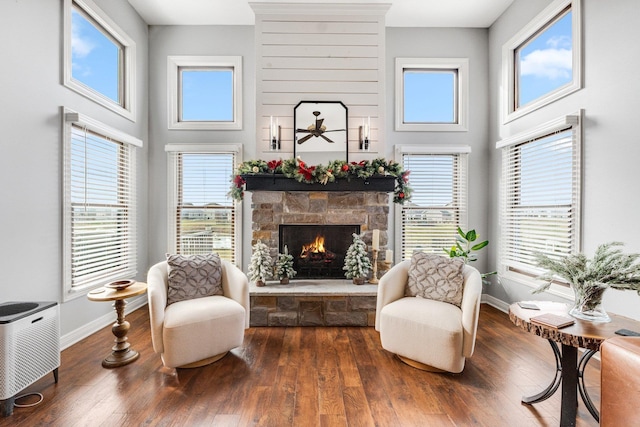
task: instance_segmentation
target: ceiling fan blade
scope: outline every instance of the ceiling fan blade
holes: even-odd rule
[[[324,118],[320,119],[316,119],[316,131],[321,131],[322,123],[323,125]]]
[[[331,132],[346,131],[346,129],[334,129],[330,130],[326,130],[322,133]]]
[[[310,134],[302,138],[297,141],[298,144],[301,144],[305,142],[311,138],[312,136],[313,138],[313,134]]]
[[[311,130],[307,129],[296,129],[296,133],[307,133],[312,132]]]
[[[326,140],[326,141],[330,143],[334,143],[334,141],[333,141],[327,137],[322,134],[320,134],[320,138],[321,137]]]

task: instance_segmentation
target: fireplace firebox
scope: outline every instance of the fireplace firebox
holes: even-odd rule
[[[280,224],[279,229],[279,252],[284,253],[285,245],[289,253],[293,256],[294,268],[297,272],[296,279],[344,278],[344,259],[347,251],[353,240],[352,233],[360,234],[360,225],[325,225],[291,224]]]

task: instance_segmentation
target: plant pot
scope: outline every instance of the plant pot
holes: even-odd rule
[[[257,280],[259,281],[256,281],[256,286],[260,287],[264,287],[265,286],[265,282],[261,280]]]
[[[570,315],[579,319],[595,322],[611,322],[610,318],[602,306],[602,299],[607,286],[600,283],[584,283],[579,286],[571,285],[575,295],[575,303],[573,307],[569,312]]]
[[[289,284],[290,280],[289,281],[289,277],[284,277],[280,279],[280,284]]]
[[[361,277],[354,277],[352,280],[354,284],[359,285],[363,285],[365,282],[365,278]]]

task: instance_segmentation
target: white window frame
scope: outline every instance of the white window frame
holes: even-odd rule
[[[577,199],[572,203],[572,208],[575,212],[574,221],[575,232],[572,253],[581,251],[582,237],[581,217],[582,205],[582,132],[581,125],[583,121],[583,111],[581,110],[573,114],[564,116],[543,124],[535,128],[504,139],[496,143],[496,149],[503,149],[515,145],[524,143],[548,136],[555,133],[571,129],[574,133],[575,143],[573,148],[575,161],[573,173],[576,178],[574,185],[574,190]],[[534,278],[544,273],[542,269],[531,267],[527,268],[526,274],[511,270],[505,261],[506,245],[504,237],[500,236],[498,267],[498,273],[501,277],[535,289],[542,283]],[[500,229],[504,230],[508,226],[506,222],[507,200],[505,172],[505,165],[502,165],[500,189]],[[560,282],[553,283],[547,292],[566,298],[573,299],[574,295],[570,288]]]
[[[507,123],[577,91],[582,88],[582,34],[581,0],[556,0],[533,19],[515,35],[503,45],[502,52],[503,105],[502,109],[503,123]],[[516,95],[516,50],[527,41],[556,18],[567,7],[571,7],[572,17],[572,81],[567,84],[548,93],[524,106],[517,109],[515,105]]]
[[[242,56],[167,56],[167,81],[169,129],[202,130],[242,130]],[[233,107],[233,119],[229,121],[180,121],[182,100],[180,85],[180,71],[181,67],[197,67],[209,69],[233,69]]]
[[[428,131],[451,132],[468,131],[469,89],[469,58],[396,58],[395,65],[395,131]],[[404,123],[404,70],[439,70],[446,71],[451,70],[456,71],[457,75],[455,93],[456,123]]]
[[[64,0],[64,31],[63,54],[64,58],[63,75],[63,84],[70,89],[132,121],[136,122],[136,86],[135,82],[136,70],[136,44],[109,16],[90,0]],[[120,68],[119,84],[121,92],[121,105],[93,89],[73,79],[72,74],[72,11],[74,3],[102,28],[106,33],[123,47],[123,63]]]
[[[177,229],[174,218],[176,212],[178,189],[176,162],[172,155],[167,155],[167,187],[168,191],[167,198],[167,237],[168,237],[167,248],[167,253],[176,253]],[[242,162],[243,148],[242,144],[167,144],[164,150],[169,154],[175,153],[204,154],[235,154],[235,163],[238,164]],[[235,265],[242,269],[242,262],[242,209],[238,201],[234,201],[235,216],[234,231],[235,247],[234,254],[234,261]],[[229,186],[231,186],[231,177],[229,177]]]
[[[137,272],[137,255],[136,246],[137,242],[136,231],[137,227],[136,172],[136,157],[135,148],[144,146],[142,140],[129,135],[82,114],[67,108],[62,108],[62,120],[64,155],[63,202],[63,301],[71,300],[84,295],[90,290],[116,280],[131,279]],[[73,245],[72,241],[73,225],[73,220],[71,212],[71,188],[72,182],[70,174],[71,162],[72,129],[74,125],[98,134],[103,138],[115,141],[128,146],[130,158],[126,175],[129,185],[131,198],[129,208],[129,230],[130,234],[127,240],[130,249],[126,255],[130,261],[126,270],[114,275],[84,281],[82,285],[73,284],[72,269]]]
[[[468,200],[469,196],[468,185],[468,156],[471,151],[471,147],[467,145],[454,145],[450,146],[438,145],[395,145],[395,161],[404,165],[403,155],[443,155],[460,156],[459,162],[464,169],[464,176],[458,178],[461,182],[461,192],[458,196],[460,207],[460,218],[458,224],[462,229],[466,230],[468,222]],[[399,262],[403,260],[403,223],[402,216],[403,206],[396,204],[395,211],[395,239],[394,246],[396,249],[394,262]],[[456,233],[451,236],[454,243],[455,241]]]

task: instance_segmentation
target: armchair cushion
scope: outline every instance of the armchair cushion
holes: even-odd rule
[[[456,258],[450,258],[434,254],[418,252],[412,256],[408,276],[407,284],[405,288],[405,296],[416,296],[432,300],[445,302],[460,307],[462,300],[464,284],[464,280],[462,272],[465,264],[463,260]]]
[[[167,255],[167,262],[169,266],[168,282],[167,305],[186,300],[217,295],[223,295],[221,262],[219,256],[213,252],[209,254],[189,255]]]

